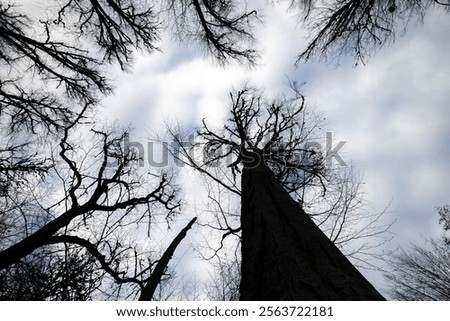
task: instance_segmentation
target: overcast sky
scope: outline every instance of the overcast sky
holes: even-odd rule
[[[435,207],[450,203],[450,168],[448,162],[450,158],[450,107],[450,64],[448,60],[450,52],[450,18],[440,11],[428,13],[423,26],[411,26],[405,36],[398,36],[394,44],[384,48],[364,65],[355,66],[351,57],[343,57],[339,66],[321,62],[302,64],[294,68],[295,57],[305,45],[304,32],[294,21],[287,19],[283,7],[270,7],[264,12],[266,24],[259,32],[259,45],[264,50],[258,69],[250,70],[237,66],[218,67],[193,48],[182,47],[166,37],[161,44],[162,53],[138,57],[132,73],[118,76],[116,94],[104,102],[110,116],[119,118],[121,122],[134,124],[138,135],[144,135],[149,129],[157,131],[165,120],[176,120],[186,126],[195,125],[203,118],[220,124],[226,111],[228,93],[232,87],[237,88],[246,81],[266,88],[269,94],[287,90],[286,77],[305,83],[304,89],[308,103],[314,105],[327,118],[327,127],[333,134],[333,141],[347,141],[343,154],[344,160],[350,162],[364,174],[366,196],[370,204],[370,211],[378,212],[390,204],[386,220],[397,220],[391,231],[394,237],[388,248],[407,247],[412,243],[423,243],[423,237],[439,236],[441,232]],[[384,288],[383,279],[379,275],[368,275],[378,288]]]
[[[390,203],[385,221],[397,220],[391,231],[394,237],[388,248],[407,247],[412,243],[423,243],[423,237],[439,236],[441,232],[435,207],[450,203],[450,168],[448,164],[450,157],[450,105],[450,21],[449,16],[439,11],[428,13],[423,26],[411,26],[405,36],[398,36],[394,44],[384,48],[364,65],[355,66],[351,57],[343,57],[339,66],[321,62],[302,64],[294,68],[295,56],[305,47],[304,30],[291,19],[287,19],[284,8],[268,6],[264,12],[265,26],[258,29],[258,39],[262,54],[259,67],[252,70],[234,65],[223,68],[216,66],[198,50],[181,46],[170,37],[164,37],[160,45],[161,51],[150,55],[137,55],[133,70],[128,74],[114,73],[116,93],[103,102],[105,117],[111,120],[118,119],[123,125],[132,124],[136,129],[136,135],[144,139],[151,132],[158,132],[165,121],[177,121],[186,127],[195,126],[205,117],[212,123],[221,124],[227,109],[227,94],[233,87],[238,88],[246,81],[265,88],[269,95],[287,91],[286,78],[307,83],[303,88],[308,103],[315,106],[327,118],[327,129],[332,132],[334,141],[346,141],[342,156],[346,162],[351,163],[364,174],[366,197],[373,212],[381,211]],[[380,290],[385,286],[380,275],[367,274],[369,278]],[[196,201],[195,188],[185,190],[188,200]],[[191,183],[186,180],[185,187]]]

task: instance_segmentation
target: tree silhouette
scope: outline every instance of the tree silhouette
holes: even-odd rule
[[[2,203],[2,215],[5,227],[2,234],[2,248],[0,254],[0,269],[10,269],[9,277],[14,272],[16,276],[21,271],[39,270],[31,265],[38,258],[54,266],[65,257],[79,257],[76,252],[92,258],[95,262],[90,261],[89,271],[80,270],[81,275],[107,275],[119,288],[112,288],[108,293],[112,294],[126,284],[137,286],[134,292],[146,289],[140,299],[151,299],[154,291],[146,286],[150,281],[156,288],[177,246],[195,221],[193,219],[162,256],[162,260],[157,260],[152,252],[158,249],[147,246],[132,245],[140,238],[144,244],[151,241],[145,230],[151,231],[151,222],[158,221],[160,216],[169,221],[178,214],[180,202],[177,196],[177,190],[169,173],[155,172],[141,173],[138,155],[123,146],[123,140],[127,132],[91,130],[93,144],[89,147],[83,142],[77,142],[75,132],[83,130],[79,117],[77,122],[66,128],[59,144],[59,152],[55,155],[54,164],[41,184],[36,181],[34,185],[19,186],[20,190],[15,191],[16,198],[6,197]],[[76,264],[69,268],[74,273],[79,269]],[[24,202],[20,204],[20,195],[24,195]],[[135,238],[124,236],[135,234]],[[88,152],[80,153],[86,148]],[[101,285],[105,286],[105,279]]]
[[[92,299],[96,291],[100,286],[104,273],[95,268],[95,259],[91,256],[85,255],[82,249],[70,249],[66,247],[64,255],[55,255],[54,252],[58,248],[50,246],[45,246],[25,258],[18,263],[8,268],[0,271],[0,300],[31,300],[35,301],[40,300],[79,300],[84,301]]]
[[[337,59],[344,54],[350,54],[359,62],[364,63],[370,55],[387,44],[393,42],[398,31],[398,24],[402,22],[405,31],[410,20],[422,21],[427,11],[435,7],[442,8],[447,11],[450,9],[450,2],[437,0],[415,1],[375,0],[348,0],[344,1],[290,0],[290,8],[303,11],[303,20],[306,24],[309,34],[308,44],[305,50],[300,53],[297,58],[297,64],[302,60],[307,60],[319,57],[324,58]]]
[[[169,14],[169,22],[178,37],[182,39],[184,38],[193,39],[205,45],[206,52],[216,59],[219,63],[224,64],[231,60],[233,60],[244,63],[255,64],[259,54],[257,50],[253,48],[255,41],[253,33],[255,25],[259,21],[256,10],[248,11],[238,1],[232,0],[210,1],[212,0],[188,0],[176,1],[172,0],[167,2],[167,6],[165,9]]]
[[[327,248],[334,247],[330,239],[339,247],[355,239],[380,236],[389,226],[378,223],[379,216],[369,221],[364,232],[354,229],[354,222],[364,219],[358,215],[359,197],[357,187],[349,176],[339,176],[341,173],[326,165],[327,154],[318,149],[318,143],[314,141],[318,133],[321,119],[306,108],[304,97],[300,93],[298,86],[292,83],[293,95],[268,101],[260,90],[248,87],[230,94],[230,107],[229,116],[222,129],[211,129],[205,120],[197,133],[198,140],[186,145],[171,129],[172,136],[179,142],[172,152],[180,161],[198,171],[221,188],[221,192],[210,197],[217,207],[216,224],[203,224],[223,232],[219,248],[213,251],[213,256],[218,257],[218,252],[223,249],[225,237],[242,234],[242,266],[241,299],[263,299],[336,299],[340,296],[315,296],[306,292],[300,293],[302,286],[295,292],[285,292],[285,297],[278,296],[283,292],[275,291],[275,280],[264,289],[258,289],[264,282],[248,279],[265,274],[257,269],[266,265],[253,257],[263,250],[265,259],[278,260],[270,250],[266,253],[261,247],[269,248],[275,234],[280,236],[284,233],[272,232],[307,225],[312,231],[304,232],[305,239],[311,237]],[[226,190],[241,197],[241,208],[240,220],[225,210],[219,195]],[[299,237],[300,229],[292,235],[290,248],[284,248],[287,254],[299,241],[309,248],[302,251],[298,248],[292,251],[305,259],[305,253],[310,253],[310,244],[301,237],[301,241],[292,239]],[[315,237],[322,234],[317,228],[303,212],[302,206],[318,211],[310,215],[329,237]],[[362,278],[349,263],[336,259],[341,263],[355,274],[356,279]],[[273,207],[269,200],[282,199],[283,209]],[[251,180],[254,171],[265,173],[266,178]],[[336,250],[330,250],[330,257],[344,257]],[[272,215],[286,215],[286,220],[277,221]],[[305,275],[292,273],[294,279],[305,280]],[[270,196],[265,188],[273,188],[274,195]],[[283,272],[283,267],[276,265],[274,269]],[[288,237],[280,242],[286,247]],[[381,297],[374,291],[372,299]],[[321,256],[318,252],[309,258]],[[204,152],[197,158],[199,150]],[[255,291],[253,296],[247,291]],[[343,293],[341,299],[348,298]],[[324,262],[322,268],[329,266]],[[265,291],[272,293],[265,296]],[[361,291],[360,298],[365,297]],[[369,293],[375,290],[370,287]]]
[[[411,249],[407,250],[403,250],[399,253],[395,253],[388,261],[391,268],[390,272],[385,275],[390,284],[390,294],[394,299],[401,300],[424,301],[446,301],[450,299],[450,249],[448,236],[444,234],[441,239],[428,239],[425,246],[413,245]],[[437,208],[440,219],[444,232],[449,232],[449,219],[450,207],[448,205]]]

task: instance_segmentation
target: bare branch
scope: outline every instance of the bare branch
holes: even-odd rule
[[[255,23],[258,22],[257,11],[251,11],[248,12],[240,7],[234,0],[222,0],[218,1],[208,0],[186,0],[178,1],[170,0],[168,4],[166,12],[168,13],[174,27],[176,35],[181,39],[188,37],[197,40],[206,47],[207,52],[213,56],[220,64],[226,64],[229,60],[233,60],[243,63],[255,64],[258,57],[258,52],[251,47],[255,41],[254,37],[252,33]]]
[[[50,238],[47,244],[69,243],[78,245],[86,249],[100,264],[104,271],[114,278],[117,284],[130,283],[135,283],[142,287],[143,281],[136,278],[125,278],[121,277],[122,272],[118,272],[111,268],[110,264],[106,260],[105,256],[101,254],[98,250],[96,245],[92,243],[85,239],[76,236],[66,235],[58,235]]]
[[[403,23],[405,31],[408,24],[413,18],[421,22],[426,13],[432,6],[439,5],[448,11],[449,7],[448,1],[443,2],[434,0],[420,1],[371,0],[321,1],[317,0],[311,1],[291,0],[290,8],[298,9],[304,12],[303,18],[310,33],[310,38],[308,46],[302,53],[298,55],[296,65],[302,60],[306,61],[315,58],[321,58],[334,60],[347,53],[351,55],[356,59],[356,63],[360,62],[364,64],[368,57],[384,46],[394,41],[398,23]]]
[[[167,267],[169,262],[173,255],[176,249],[186,235],[188,230],[191,229],[192,225],[196,222],[197,218],[195,217],[184,227],[174,239],[164,253],[158,263],[155,267],[150,277],[147,281],[143,289],[139,298],[139,301],[149,301],[153,298],[155,291],[157,287],[161,282],[164,273]]]

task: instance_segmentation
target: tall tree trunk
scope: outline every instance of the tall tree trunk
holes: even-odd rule
[[[385,300],[378,292],[335,246],[282,187],[264,163],[260,160],[259,164],[247,164],[243,171],[242,182],[242,207],[241,211],[242,235],[242,271],[240,291],[240,300]]]

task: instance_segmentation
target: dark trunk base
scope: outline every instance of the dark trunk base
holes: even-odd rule
[[[281,186],[270,171],[265,165],[261,164],[255,168],[244,168],[242,180],[242,277],[240,290],[241,294],[240,300],[281,300],[285,301],[322,300],[386,300],[346,258]]]

